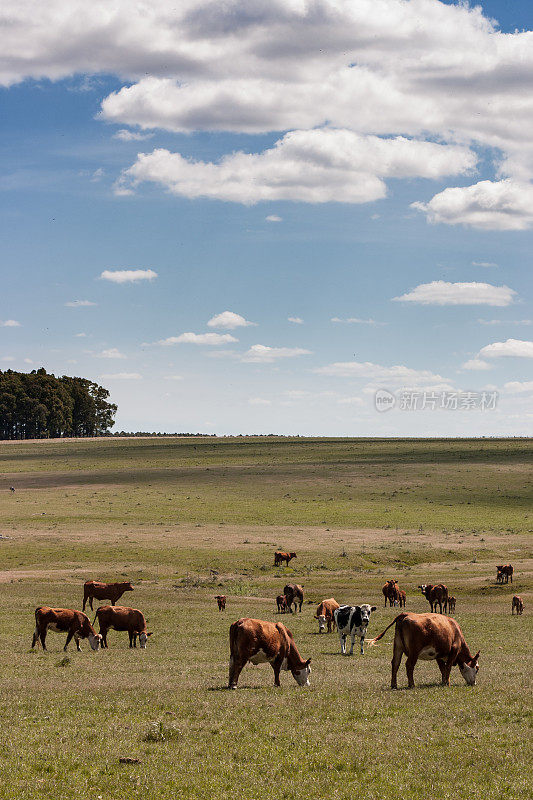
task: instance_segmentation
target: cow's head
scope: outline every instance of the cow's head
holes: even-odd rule
[[[479,670],[478,662],[480,651],[478,651],[476,655],[469,661],[459,664],[459,668],[462,675],[467,685],[473,686],[476,684],[476,680],[477,674]]]
[[[319,633],[325,632],[326,628],[326,616],[323,614],[317,617],[319,626]]]
[[[152,632],[150,632],[142,631],[139,635],[139,641],[140,647],[141,649],[145,649],[147,644],[147,638],[152,635]]]
[[[98,651],[101,645],[102,639],[101,634],[89,633],[88,637],[89,643],[93,651]]]
[[[134,589],[134,588],[131,582],[127,582],[125,585],[124,591],[133,591]]]
[[[297,557],[297,554],[294,552],[290,552],[289,554],[291,559]]]
[[[371,613],[378,608],[375,606],[371,606],[368,604],[364,604],[360,606],[362,620],[361,627],[367,627],[369,623]]]
[[[310,665],[311,659],[308,659],[305,663],[304,667],[299,670],[291,670],[294,677],[299,686],[310,686],[309,677],[311,673],[311,669]]]

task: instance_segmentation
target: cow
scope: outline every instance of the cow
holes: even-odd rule
[[[114,606],[119,598],[127,591],[134,591],[131,582],[111,583],[106,583],[98,581],[87,581],[84,585],[84,589],[83,610],[85,610],[86,604],[88,599],[91,610],[93,610],[93,599],[102,600],[110,600],[112,606]]]
[[[497,582],[503,583],[505,578],[505,583],[508,583],[510,578],[512,584],[513,581],[513,574],[514,570],[513,566],[509,564],[510,565],[503,565],[497,566]]]
[[[40,642],[44,651],[46,651],[46,637],[48,630],[59,633],[68,633],[64,648],[65,652],[71,639],[75,639],[77,650],[81,652],[80,639],[88,639],[92,650],[97,651],[102,643],[102,636],[96,633],[87,615],[77,610],[42,606],[35,609],[35,621],[36,625],[32,643],[32,649]]]
[[[315,617],[318,621],[319,627],[319,633],[325,632],[327,624],[327,632],[329,633],[335,630],[335,624],[334,613],[340,606],[334,598],[329,598],[321,602],[316,610]]]
[[[97,609],[94,622],[98,619],[103,648],[108,648],[107,639],[107,634],[110,629],[118,631],[127,631],[129,635],[129,647],[132,648],[136,647],[138,636],[141,649],[145,649],[148,637],[153,633],[147,631],[145,618],[141,611],[127,607],[113,606],[107,606],[101,606]]]
[[[301,686],[309,686],[310,666],[311,659],[303,660],[299,653],[290,630],[283,624],[248,618],[242,618],[232,624],[230,628],[230,652],[228,689],[236,689],[239,676],[246,663],[250,661],[253,665],[270,662],[274,672],[274,686],[280,687],[279,674],[282,669],[291,672],[297,683]]]
[[[220,595],[218,595],[214,597],[217,601],[219,611],[224,611],[226,607],[226,596]]]
[[[279,613],[283,613],[288,612],[288,608],[287,601],[285,595],[279,595],[276,597],[277,611]]]
[[[455,613],[456,604],[456,600],[455,596],[449,596],[448,599],[448,613],[450,614]]]
[[[405,608],[406,604],[406,592],[403,590],[399,590],[399,604],[400,608]]]
[[[396,625],[393,650],[391,689],[397,689],[397,674],[403,654],[407,655],[406,668],[409,688],[415,688],[413,673],[418,659],[427,660],[437,660],[442,676],[442,685],[449,686],[451,667],[457,665],[466,683],[471,686],[475,685],[478,671],[479,650],[474,657],[471,654],[458,623],[452,618],[434,613],[425,613],[421,614],[401,612],[387,627],[382,633],[370,642],[370,646],[375,645],[392,625]]]
[[[393,579],[390,579],[383,585],[382,590],[385,600],[385,607],[387,607],[387,602],[388,600],[391,607],[399,602],[399,589],[397,580]]]
[[[516,595],[512,599],[512,615],[516,611],[517,615],[522,615],[524,608],[524,604],[522,598]]]
[[[443,583],[434,585],[428,584],[419,585],[418,587],[431,605],[431,611],[436,613],[436,608],[438,603],[440,613],[446,613],[448,598],[448,589]]]
[[[11,486],[10,488],[10,492],[13,493],[15,493],[15,487]]]
[[[349,634],[351,638],[351,647],[349,655],[353,655],[353,650],[356,636],[360,637],[360,652],[364,655],[364,642],[371,613],[377,610],[375,606],[371,606],[367,603],[359,606],[342,605],[334,611],[334,619],[340,638],[341,654],[346,655],[346,638]]]
[[[304,596],[303,587],[297,584],[287,584],[283,591],[286,598],[287,605],[291,613],[293,613],[292,608],[293,604],[301,613]]]
[[[289,553],[280,551],[276,551],[274,555],[274,566],[279,566],[285,561],[287,566],[292,559],[297,557],[296,553],[292,552]]]

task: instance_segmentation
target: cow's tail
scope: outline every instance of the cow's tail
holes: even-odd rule
[[[367,646],[374,646],[378,641],[382,639],[385,633],[398,621],[406,617],[406,613],[401,613],[388,625],[382,633],[373,639],[367,642]]]
[[[97,618],[98,618],[99,610],[100,612],[100,607],[98,607],[96,611],[96,612],[92,625],[94,626],[95,623]]]

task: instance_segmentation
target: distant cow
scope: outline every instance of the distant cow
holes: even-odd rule
[[[111,605],[115,605],[118,599],[127,591],[134,591],[131,582],[111,583],[106,583],[98,581],[87,581],[84,585],[84,589],[83,610],[85,610],[86,604],[88,599],[91,610],[93,610],[93,599],[102,600],[110,600]]]
[[[516,595],[512,599],[512,615],[516,611],[517,615],[522,615],[524,608],[524,604],[522,598]]]
[[[393,579],[390,579],[383,585],[382,590],[385,600],[385,608],[387,605],[388,600],[390,606],[397,605],[399,601],[399,589],[397,580]]]
[[[96,633],[88,617],[82,612],[73,609],[53,608],[43,606],[35,609],[35,619],[36,625],[32,643],[32,649],[39,641],[46,652],[46,637],[48,630],[59,633],[68,633],[64,648],[65,652],[70,641],[74,637],[78,651],[81,651],[79,640],[87,638],[91,647],[94,651],[98,650],[102,641],[101,635]]]
[[[319,633],[325,632],[327,624],[327,632],[329,633],[334,630],[336,625],[334,617],[334,611],[340,607],[335,598],[329,598],[321,602],[316,610],[315,617],[318,621],[319,627]]]
[[[285,561],[287,566],[292,559],[298,556],[293,552],[288,553],[280,551],[276,551],[274,555],[274,566],[279,566]]]
[[[11,486],[10,489],[10,490],[13,494],[15,491],[15,487]]]
[[[513,574],[514,570],[513,566],[509,564],[510,565],[503,565],[497,566],[497,582],[504,583],[502,582],[508,583],[510,578],[512,584],[513,581]]]
[[[456,598],[453,596],[449,596],[448,599],[448,613],[450,614],[455,613],[456,603]]]
[[[224,611],[226,607],[226,596],[220,595],[218,595],[214,597],[217,601],[219,611]]]
[[[286,598],[285,595],[279,595],[276,597],[277,609],[278,613],[285,613],[289,611]]]
[[[344,656],[346,653],[346,638],[349,634],[351,638],[351,647],[349,655],[353,655],[353,650],[356,636],[360,638],[360,653],[364,654],[364,642],[371,613],[377,608],[368,604],[357,606],[342,605],[334,611],[334,618],[340,638],[341,652]]]
[[[400,608],[405,608],[406,604],[406,593],[405,591],[400,589],[399,592],[399,600],[398,600]]]
[[[236,689],[239,676],[246,663],[250,661],[253,665],[270,662],[274,672],[274,686],[280,686],[280,670],[290,670],[297,683],[301,686],[309,686],[310,666],[311,659],[303,660],[299,653],[290,630],[283,624],[247,618],[242,618],[232,624],[230,628],[230,648],[229,679],[228,688]]]
[[[391,689],[397,689],[397,673],[404,653],[407,657],[406,668],[409,688],[414,688],[414,668],[419,658],[423,660],[437,660],[442,676],[442,685],[449,686],[451,668],[457,664],[464,679],[468,685],[475,685],[478,668],[479,650],[474,657],[470,652],[458,623],[452,618],[432,613],[419,614],[402,612],[387,627],[382,633],[370,642],[371,647],[378,642],[392,625],[396,625],[393,651],[391,685]]]
[[[290,612],[293,613],[292,608],[293,604],[301,613],[304,596],[303,587],[297,584],[289,584],[285,586],[283,591],[286,598],[287,604]]]
[[[127,631],[129,635],[129,648],[136,647],[137,637],[139,638],[139,642],[141,649],[146,649],[147,639],[153,633],[147,631],[144,615],[139,610],[126,607],[114,606],[101,606],[96,611],[95,622],[98,618],[102,640],[102,647],[107,649],[107,634],[110,629],[118,631]]]
[[[438,603],[440,613],[446,613],[448,598],[448,588],[443,584],[441,583],[436,585],[427,584],[419,585],[418,587],[426,598],[430,604],[432,612],[436,612],[436,608]]]

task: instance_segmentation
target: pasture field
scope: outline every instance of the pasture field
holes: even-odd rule
[[[194,798],[200,800],[289,800],[408,799],[417,800],[529,800],[533,793],[531,743],[533,444],[530,440],[149,439],[0,443],[0,650],[1,698],[0,799],[107,800]],[[383,607],[381,585],[393,576],[407,592],[407,612],[430,609],[416,587],[423,582],[444,581],[457,599],[456,617],[473,652],[481,650],[478,686],[469,689],[454,667],[450,688],[440,687],[436,662],[419,662],[415,671],[416,690],[407,691],[404,663],[399,672],[400,691],[389,690],[393,631],[362,656],[341,657],[337,634],[319,636],[314,611],[321,598],[333,596],[340,602],[376,604],[367,636],[377,636],[399,611]],[[87,641],[63,654],[64,635],[48,634],[49,653],[30,650],[37,604],[81,608],[85,579],[132,580],[136,590],[118,601],[144,610],[152,634],[145,652],[127,648],[127,634],[109,632],[109,651],[91,652]],[[283,621],[291,628],[302,657],[312,658],[311,688],[299,689],[289,672],[281,674],[282,688],[275,690],[270,666],[245,667],[236,692],[227,692],[229,623],[242,616]],[[274,599],[287,581],[303,584],[307,599],[301,614],[277,617]],[[511,562],[515,569],[514,585],[496,585],[494,565]],[[288,568],[273,568],[273,550],[279,547],[299,553]],[[511,616],[512,594],[521,594],[527,606],[522,617]],[[213,595],[227,594],[227,611],[219,613]]]

